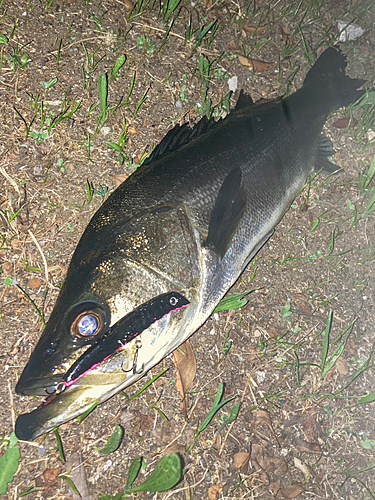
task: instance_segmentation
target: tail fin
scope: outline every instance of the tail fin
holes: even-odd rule
[[[338,48],[332,47],[325,50],[320,56],[308,73],[304,82],[304,87],[315,88],[320,100],[325,97],[328,101],[330,111],[338,110],[341,107],[345,107],[359,99],[366,91],[356,90],[366,82],[364,80],[356,79],[352,79],[344,73],[347,64],[345,57]]]

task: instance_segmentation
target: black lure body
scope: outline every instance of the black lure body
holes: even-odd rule
[[[59,387],[60,391],[69,386],[101,363],[120,350],[127,344],[133,340],[153,324],[165,316],[177,310],[188,306],[190,302],[182,295],[177,292],[170,292],[158,296],[144,303],[121,319],[114,325],[98,340],[85,351],[68,370],[64,376]]]

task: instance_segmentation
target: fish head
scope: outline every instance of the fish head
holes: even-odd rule
[[[182,285],[171,281],[167,273],[162,274],[138,259],[131,259],[122,245],[98,243],[87,253],[81,249],[88,247],[84,233],[71,261],[66,278],[44,331],[16,386],[16,393],[24,395],[50,395],[40,408],[18,418],[16,428],[19,439],[30,440],[75,417],[87,410],[96,402],[102,402],[135,381],[182,342],[183,325],[190,321],[197,301],[188,278]],[[148,300],[174,290],[186,297],[190,307],[178,309],[154,322],[110,357],[99,364],[59,394],[59,389],[66,373],[76,361],[84,356],[86,351],[102,337],[121,327],[121,320]],[[182,265],[176,262],[176,268]]]

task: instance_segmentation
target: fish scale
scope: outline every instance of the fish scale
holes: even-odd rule
[[[356,90],[365,82],[345,76],[346,58],[335,48],[328,48],[320,57],[308,73],[301,89],[287,98],[253,104],[248,96],[241,94],[236,107],[225,119],[217,122],[204,118],[192,129],[176,126],[155,149],[148,160],[109,197],[92,218],[73,255],[66,278],[46,327],[17,384],[16,391],[21,394],[52,394],[40,408],[18,417],[15,432],[20,439],[31,440],[81,414],[98,401],[102,402],[134,382],[182,343],[201,326],[256,253],[272,234],[275,227],[314,170],[331,173],[338,168],[327,159],[332,150],[329,140],[321,138],[321,130],[329,113],[358,99],[364,92]],[[189,306],[160,314],[154,323],[144,322],[135,337],[124,332],[139,315],[140,308],[169,293],[184,297]],[[79,374],[62,393],[58,389],[71,373]],[[91,355],[105,345],[105,355],[100,354],[93,364]],[[89,333],[82,334],[79,327],[82,322],[90,325]],[[126,339],[119,349],[117,339]]]

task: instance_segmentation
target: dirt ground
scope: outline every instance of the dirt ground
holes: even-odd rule
[[[67,463],[61,461],[53,432],[34,443],[20,442],[21,462],[6,495],[15,499],[30,487],[29,500],[78,498],[60,474],[69,474],[85,500],[123,492],[131,459],[141,455],[148,465],[137,482],[146,477],[164,453],[179,452],[185,466],[182,480],[170,491],[155,494],[137,493],[134,498],[182,499],[283,498],[356,500],[375,497],[375,432],[374,405],[360,399],[375,391],[373,360],[375,315],[374,302],[375,221],[370,209],[373,183],[363,188],[363,173],[367,173],[374,156],[372,124],[373,110],[353,109],[350,125],[333,126],[344,113],[339,112],[327,120],[326,132],[335,144],[335,161],[344,171],[337,177],[318,176],[311,180],[278,226],[275,233],[241,277],[230,293],[254,289],[243,308],[214,314],[190,340],[197,362],[196,377],[187,397],[188,420],[184,416],[182,398],[176,387],[176,371],[172,358],[165,359],[126,393],[132,395],[165,367],[168,371],[131,403],[120,393],[94,410],[81,425],[75,420],[59,428]],[[2,63],[0,79],[0,151],[0,340],[1,350],[0,425],[3,454],[17,415],[32,410],[40,401],[13,393],[17,381],[43,329],[37,312],[18,284],[41,309],[46,289],[45,315],[48,319],[72,254],[87,223],[109,193],[135,169],[145,151],[149,153],[175,123],[197,120],[210,99],[217,113],[234,80],[254,98],[274,98],[299,87],[316,54],[338,38],[337,20],[354,21],[366,31],[359,38],[340,44],[348,58],[348,75],[374,82],[374,6],[368,2],[254,2],[243,4],[226,1],[196,3],[182,2],[169,18],[167,7],[138,2],[131,15],[130,1],[6,1],[0,2],[1,31],[9,43],[0,44]],[[110,71],[120,55],[127,55],[119,77],[109,82],[108,105],[113,107],[104,128],[98,127],[99,105],[98,75]],[[225,387],[225,396],[235,398],[221,409],[188,452],[196,430],[209,412],[221,382]],[[93,446],[103,447],[117,423],[124,428],[124,438],[117,452],[103,456]],[[333,311],[329,347],[323,375],[324,330]],[[239,414],[230,425],[223,422],[235,402],[241,402]],[[125,117],[128,133],[118,152],[105,141],[119,143]],[[66,117],[79,101],[81,106],[67,119],[59,121],[65,105]],[[86,180],[97,190],[89,201]],[[252,59],[263,61],[255,73],[250,66]],[[209,73],[205,73],[202,55],[209,64]],[[42,252],[48,265],[47,283]],[[123,107],[135,78],[129,102]],[[230,99],[233,108],[239,91]],[[203,30],[217,19],[210,31]]]

